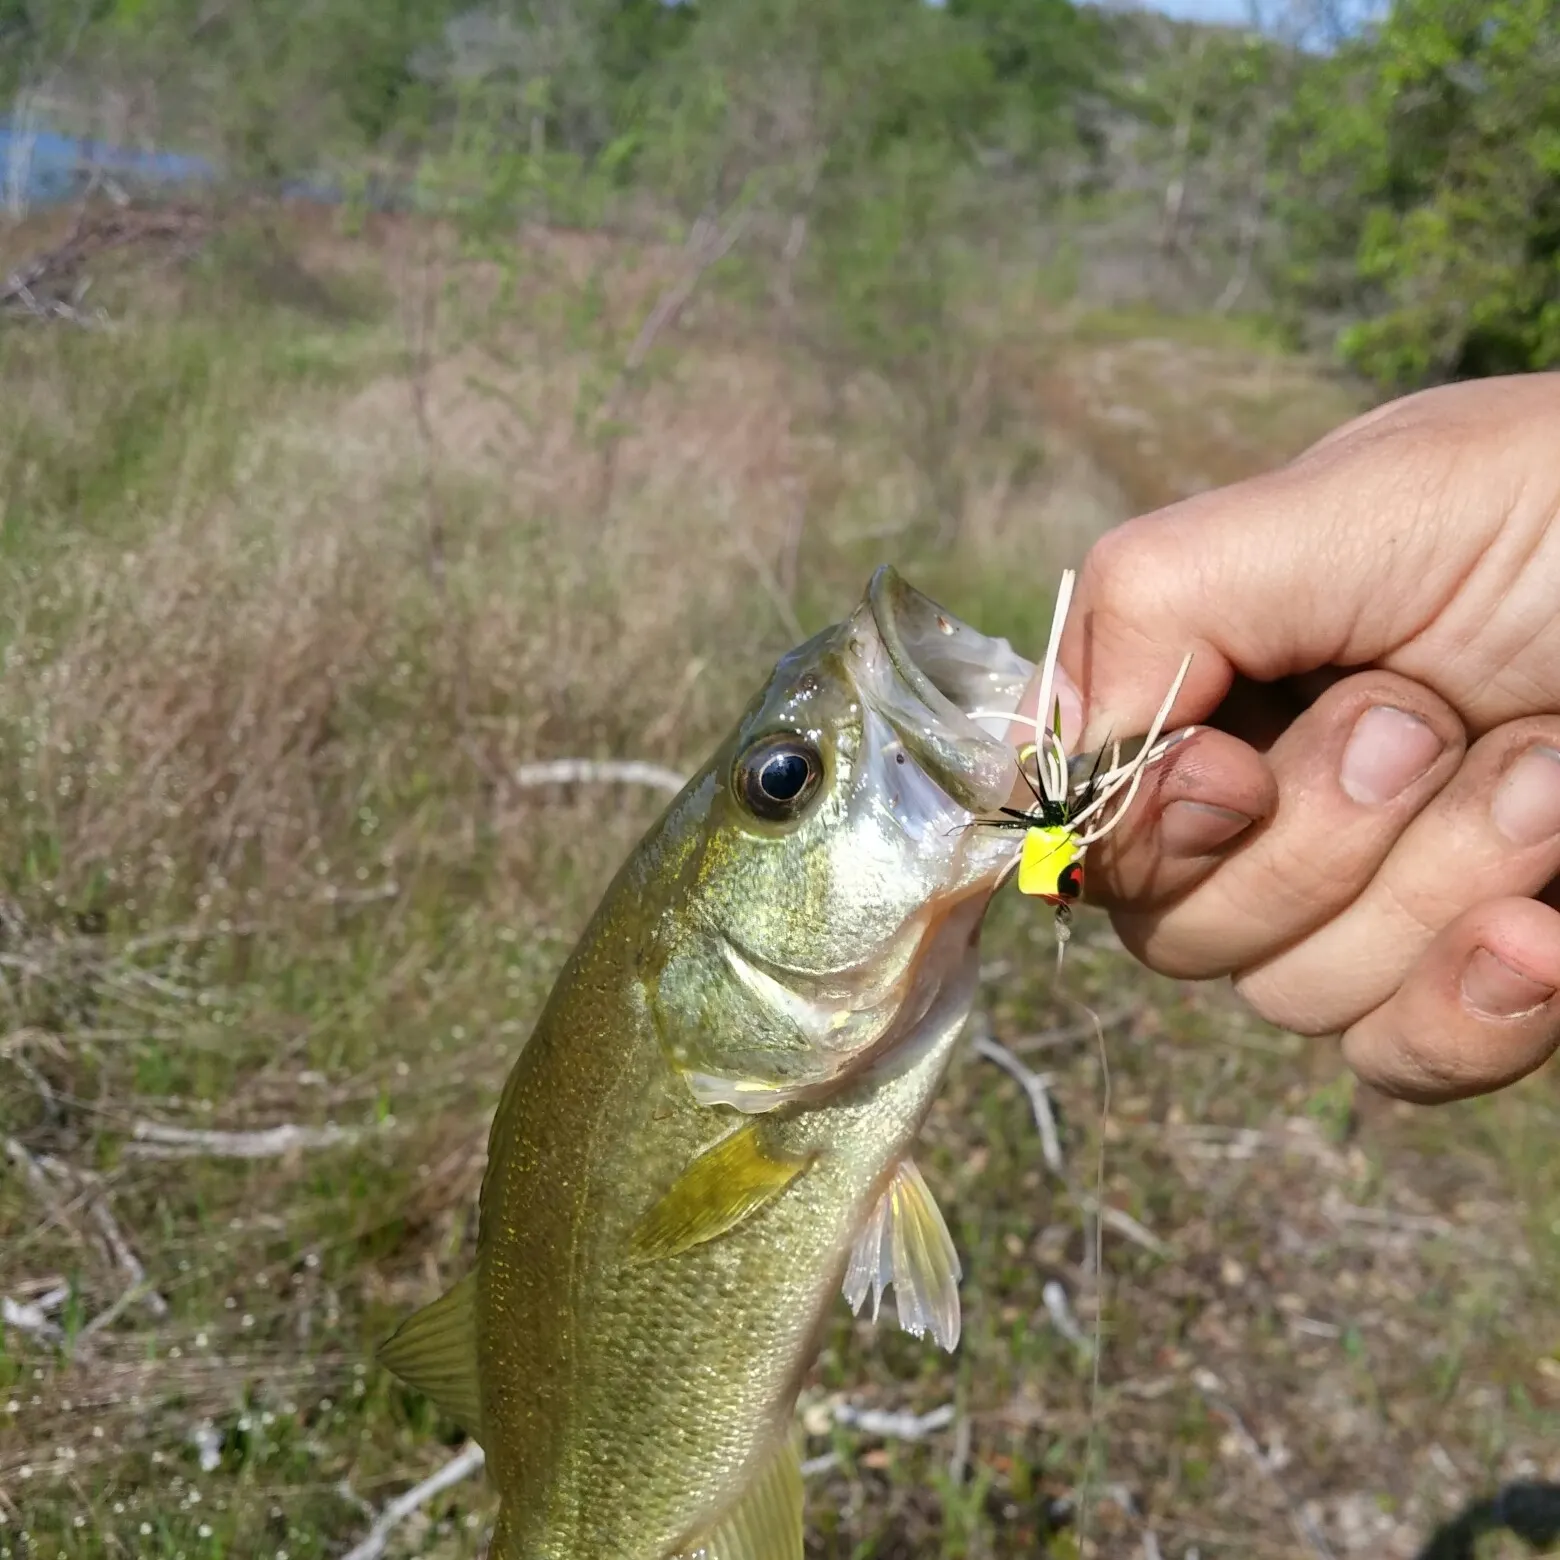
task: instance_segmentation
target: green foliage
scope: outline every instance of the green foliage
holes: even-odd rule
[[[1536,369],[1560,364],[1560,12],[1547,0],[1398,0],[1379,30],[1308,73],[1286,126],[1290,159],[1287,182],[1288,285],[1301,304],[1361,317],[1342,331],[1339,346],[1348,362],[1384,386],[1401,387],[1447,378]]]

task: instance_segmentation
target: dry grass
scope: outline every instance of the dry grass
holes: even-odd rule
[[[889,386],[818,372],[711,284],[627,385],[613,367],[679,259],[565,234],[505,265],[387,222],[351,240],[309,214],[261,266],[220,251],[198,268],[123,284],[139,310],[110,338],[0,335],[0,373],[28,386],[27,413],[0,432],[0,829],[0,1128],[17,1149],[0,1184],[0,1294],[30,1304],[63,1287],[43,1338],[6,1327],[0,1363],[0,1555],[338,1555],[381,1501],[448,1455],[449,1427],[372,1365],[373,1342],[459,1268],[471,1238],[486,1119],[515,1047],[597,892],[657,806],[645,793],[517,790],[514,766],[537,756],[630,754],[686,767],[717,738],[779,650],[845,609],[882,556],[983,625],[1036,642],[1054,566],[1131,508],[1286,457],[1344,412],[1343,392],[1301,367],[1217,337],[1166,346],[1034,314],[1033,342],[977,352],[953,440],[965,535],[950,555],[905,521],[925,484]],[[968,1063],[930,1125],[928,1175],[950,1209],[968,1273],[966,1342],[952,1363],[842,1316],[808,1398],[813,1453],[840,1456],[813,1484],[813,1554],[876,1556],[1074,1553],[1057,1508],[1088,1472],[1098,1492],[1089,1553],[1276,1554],[1412,1554],[1437,1519],[1503,1477],[1558,1477],[1555,1345],[1545,1301],[1556,1277],[1553,1085],[1429,1117],[1382,1115],[1359,1140],[1334,1076],[1209,992],[1148,980],[1093,934],[1075,950],[1073,988],[1113,1016],[1109,1197],[1170,1245],[1164,1259],[1108,1235],[1102,1396],[1047,1315],[1042,1285],[1058,1281],[1086,1328],[1093,1316],[1084,1212],[1046,1186],[1023,1095],[997,1068]],[[1077,1019],[1050,988],[1044,926],[1007,906],[991,931],[990,1024],[1008,1043]],[[342,1140],[261,1160],[144,1158],[141,1122],[235,1133],[290,1122]],[[1069,1156],[1092,1167],[1097,1063],[1075,1038],[1030,1058],[1054,1072]],[[490,1501],[472,1482],[402,1529],[397,1553],[476,1554]],[[829,1424],[832,1398],[896,1409],[958,1404],[957,1422],[914,1447]],[[164,1314],[106,1232],[120,1230]]]

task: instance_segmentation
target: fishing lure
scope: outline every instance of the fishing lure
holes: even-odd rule
[[[987,827],[1023,830],[1023,840],[1012,867],[1020,893],[1048,902],[1055,909],[1059,939],[1064,943],[1070,930],[1072,905],[1083,896],[1085,851],[1118,827],[1137,794],[1144,772],[1194,731],[1191,727],[1163,737],[1163,729],[1193,660],[1188,652],[1142,743],[1109,743],[1095,754],[1088,773],[1075,777],[1076,760],[1069,760],[1062,736],[1060,700],[1054,697],[1057,658],[1076,579],[1075,570],[1063,572],[1046,654],[1039,671],[1040,681],[1035,718],[1006,712],[1005,718],[1035,728],[1036,741],[1023,746],[1017,755],[1020,774],[1035,800],[1032,808],[1001,807],[999,817],[980,820]],[[1005,712],[975,711],[974,716],[1001,716]],[[1040,711],[1050,709],[1050,718],[1041,718]]]

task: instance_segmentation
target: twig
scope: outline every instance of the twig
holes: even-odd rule
[[[973,1427],[970,1417],[966,1414],[958,1417],[955,1424],[954,1448],[950,1456],[948,1472],[950,1482],[956,1487],[963,1486],[967,1479],[973,1439]]]
[[[664,290],[640,326],[617,375],[596,409],[595,426],[603,434],[602,459],[596,505],[599,514],[605,515],[615,487],[620,434],[617,425],[622,406],[661,331],[674,323],[693,295],[706,271],[725,257],[737,243],[748,224],[751,212],[739,209],[723,227],[701,216],[690,232],[687,248],[690,258],[683,275]]]
[[[376,1560],[384,1554],[390,1533],[402,1522],[437,1495],[474,1474],[483,1466],[485,1459],[483,1449],[474,1442],[470,1443],[441,1469],[388,1504],[363,1540],[344,1556],[342,1560]]]
[[[418,439],[419,470],[426,523],[426,558],[429,575],[436,592],[443,598],[447,579],[447,524],[437,482],[438,445],[429,408],[428,383],[431,366],[431,339],[435,329],[437,297],[432,281],[432,258],[426,261],[420,273],[421,295],[414,320],[411,308],[404,311],[407,382]]]
[[[834,1406],[833,1417],[837,1424],[856,1429],[865,1434],[891,1439],[918,1441],[952,1424],[956,1416],[955,1404],[950,1403],[920,1415],[904,1411],[860,1409],[844,1403]]]
[[[674,321],[688,302],[704,273],[728,254],[740,239],[749,222],[750,212],[742,209],[722,229],[708,223],[694,245],[690,265],[681,278],[664,291],[644,321],[624,360],[622,372],[605,404],[612,406],[623,383],[632,377],[643,364],[661,331]]]
[[[120,1301],[128,1304],[128,1296],[140,1292],[153,1316],[161,1318],[168,1314],[168,1303],[157,1290],[149,1285],[144,1267],[124,1236],[107,1202],[106,1194],[100,1190],[90,1205],[89,1212],[98,1226],[113,1259],[130,1280],[130,1286]]]
[[[687,782],[685,777],[665,766],[642,760],[612,760],[562,759],[521,764],[513,773],[512,781],[518,788],[525,789],[555,784],[600,783],[636,784],[673,793],[680,792]]]
[[[1382,1229],[1395,1233],[1431,1237],[1452,1238],[1460,1233],[1457,1226],[1437,1215],[1416,1214],[1349,1204],[1334,1193],[1323,1199],[1323,1211],[1337,1228],[1352,1224]]]
[[[142,1158],[165,1159],[202,1156],[250,1160],[280,1157],[293,1151],[351,1145],[366,1136],[369,1129],[332,1125],[316,1128],[289,1123],[263,1130],[237,1131],[181,1128],[137,1120],[132,1129],[133,1141],[124,1145],[125,1155]],[[388,1117],[379,1130],[391,1125]]]
[[[975,1042],[976,1053],[999,1066],[1019,1083],[1028,1097],[1035,1122],[1041,1138],[1043,1156],[1048,1167],[1059,1177],[1065,1179],[1066,1171],[1061,1149],[1058,1130],[1049,1095],[1049,1076],[1036,1073],[1022,1062],[1006,1047],[988,1035],[980,1035]]]
[[[1054,1326],[1065,1339],[1081,1352],[1087,1355],[1093,1353],[1093,1342],[1082,1330],[1073,1316],[1065,1290],[1060,1283],[1053,1280],[1045,1284],[1042,1291],[1042,1299]]]
[[[7,1136],[4,1141],[7,1154],[23,1171],[27,1179],[41,1199],[52,1205],[56,1202],[50,1182],[38,1160],[17,1139]]]
[[[1093,1040],[1096,1032],[1093,1022],[1081,1022],[1019,1037],[1008,1044],[1009,1051],[1018,1056],[1041,1050],[1058,1048],[1084,1040]],[[1136,1004],[1127,1004],[1101,1015],[1099,1021],[1100,1028],[1108,1030],[1129,1019],[1139,1010]]]
[[[753,570],[761,588],[772,604],[782,624],[795,643],[799,643],[807,637],[789,598],[750,535],[739,527],[734,529],[736,541]]]
[[[148,1306],[159,1316],[167,1314],[167,1306],[162,1296],[143,1281],[130,1285],[106,1308],[84,1324],[77,1336],[78,1340],[84,1340],[108,1327],[133,1304],[140,1299],[147,1298]]]
[[[1277,1492],[1287,1511],[1292,1528],[1298,1538],[1321,1560],[1335,1560],[1334,1553],[1318,1526],[1290,1497],[1271,1462],[1235,1408],[1229,1402],[1204,1388],[1204,1395],[1210,1406],[1226,1420],[1237,1443]]]
[[[1173,1255],[1172,1250],[1151,1231],[1125,1211],[1106,1204],[1098,1213],[1100,1222],[1162,1259],[1167,1259]],[[1098,1206],[1094,1198],[1087,1197],[1080,1200],[1088,1213],[1095,1214]]]
[[[8,1156],[20,1167],[33,1190],[47,1210],[46,1229],[49,1222],[54,1223],[75,1241],[81,1241],[82,1235],[72,1219],[73,1207],[62,1198],[57,1182],[70,1183],[63,1166],[46,1155],[41,1159],[33,1155],[16,1138],[8,1137],[4,1140]]]
[[[55,1299],[56,1291],[33,1302],[19,1302],[8,1296],[0,1296],[0,1322],[48,1342],[56,1342],[63,1336],[61,1328],[47,1318],[47,1309],[53,1309],[46,1303]]]

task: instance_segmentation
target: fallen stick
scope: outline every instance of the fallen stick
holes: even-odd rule
[[[477,1472],[485,1463],[484,1451],[474,1442],[470,1442],[461,1452],[434,1474],[392,1501],[386,1506],[364,1539],[344,1556],[342,1560],[379,1560],[387,1546],[389,1536],[394,1529],[434,1497]]]
[[[130,1280],[126,1295],[139,1294],[152,1314],[160,1319],[168,1314],[168,1305],[163,1295],[148,1283],[144,1267],[124,1236],[107,1203],[106,1194],[100,1190],[90,1205],[89,1210],[101,1233],[113,1259]],[[122,1295],[121,1302],[127,1303]]]
[[[832,1417],[837,1424],[856,1429],[866,1434],[892,1439],[918,1441],[939,1430],[946,1428],[954,1422],[956,1412],[954,1404],[947,1404],[921,1415],[909,1412],[868,1409],[856,1409],[848,1404],[839,1404],[834,1407]]]
[[[19,1302],[8,1296],[0,1296],[0,1322],[47,1342],[57,1342],[63,1335],[62,1329],[48,1318],[47,1311],[64,1298],[65,1291],[56,1291],[33,1302]]]
[[[1294,1534],[1320,1560],[1335,1560],[1335,1555],[1325,1536],[1312,1518],[1291,1497],[1272,1462],[1232,1404],[1206,1387],[1199,1387],[1209,1406],[1224,1419],[1230,1428],[1235,1442],[1270,1484],[1284,1505]]]
[[[561,759],[522,764],[513,772],[512,779],[517,788],[525,789],[554,784],[605,783],[635,784],[672,793],[680,792],[687,782],[686,777],[665,766],[642,760],[613,760]]]
[[[132,1128],[132,1141],[124,1145],[125,1155],[139,1158],[168,1159],[204,1156],[248,1160],[281,1157],[295,1150],[318,1149],[355,1144],[368,1134],[368,1129],[332,1125],[316,1128],[289,1123],[255,1131],[231,1131],[181,1128],[138,1120]],[[380,1130],[392,1123],[387,1119]]]
[[[1053,1324],[1064,1339],[1085,1355],[1093,1355],[1094,1341],[1083,1332],[1073,1315],[1065,1290],[1059,1282],[1052,1280],[1045,1284],[1042,1291],[1042,1299]]]
[[[1080,1199],[1086,1212],[1097,1216],[1100,1222],[1162,1259],[1169,1259],[1173,1254],[1171,1248],[1131,1215],[1107,1203],[1101,1210],[1093,1197],[1086,1196]]]
[[[1019,1083],[1028,1097],[1035,1122],[1041,1138],[1042,1150],[1047,1166],[1059,1177],[1065,1179],[1066,1172],[1061,1150],[1058,1129],[1049,1094],[1049,1078],[1030,1069],[999,1042],[987,1035],[981,1035],[974,1041],[977,1054],[999,1066]]]

